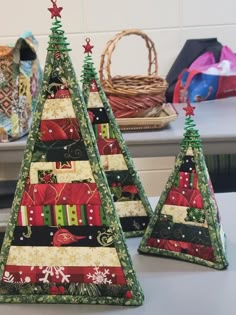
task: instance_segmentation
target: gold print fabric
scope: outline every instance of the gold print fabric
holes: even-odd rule
[[[80,267],[85,266],[102,266],[121,267],[119,259],[115,248],[99,247],[45,247],[43,246],[39,247],[35,247],[11,246],[8,258],[7,265],[24,266],[59,266],[63,263],[64,266],[76,266]]]
[[[117,202],[115,203],[118,214],[120,217],[145,216],[146,214],[146,212],[143,205],[141,201],[126,201],[122,202]]]
[[[200,223],[192,221],[186,221],[185,219],[187,216],[187,211],[188,207],[177,206],[169,205],[164,205],[161,212],[162,215],[168,215],[172,216],[173,220],[173,222],[177,223],[181,223],[186,224],[202,227],[207,227],[207,225],[206,220],[204,223]]]
[[[108,171],[117,170],[121,171],[122,170],[127,170],[127,166],[125,162],[124,158],[122,154],[116,154],[114,155],[101,155],[101,159],[104,170]]]
[[[47,99],[44,105],[44,106],[41,119],[44,120],[72,118],[76,118],[71,99],[69,98],[63,98],[59,99]]]
[[[88,108],[99,108],[103,107],[103,104],[99,95],[99,93],[90,93],[89,96],[88,104]]]

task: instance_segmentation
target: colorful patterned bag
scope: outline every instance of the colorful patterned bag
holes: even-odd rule
[[[190,67],[183,70],[180,74],[174,90],[173,102],[178,103],[185,102],[187,98],[191,102],[197,102],[218,99],[229,97],[236,96],[236,54],[228,47],[223,45],[221,52],[220,61],[216,62],[213,52],[206,52],[198,57],[190,66]]]
[[[0,142],[6,142],[15,140],[21,137],[27,133],[29,129],[42,75],[42,72],[36,52],[37,46],[37,42],[32,33],[26,32],[19,38],[14,46],[0,46]]]

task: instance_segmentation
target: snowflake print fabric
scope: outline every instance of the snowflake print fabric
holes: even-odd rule
[[[75,283],[80,282],[88,284],[93,284],[126,285],[126,281],[122,269],[119,267],[110,267],[107,270],[106,267],[44,267],[46,266],[38,267],[30,267],[16,266],[12,268],[8,266],[4,273],[3,280],[4,283],[25,283],[29,282],[34,283],[49,283],[68,284],[71,282]],[[99,271],[96,275],[95,269]],[[103,274],[105,274],[105,280],[104,278]]]

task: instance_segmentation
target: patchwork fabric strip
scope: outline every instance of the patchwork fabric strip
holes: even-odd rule
[[[106,218],[104,210],[101,205],[92,204],[70,205],[45,205],[40,206],[21,206],[18,215],[18,226],[39,226],[43,225],[54,226],[68,226],[77,225],[98,226],[106,224]]]

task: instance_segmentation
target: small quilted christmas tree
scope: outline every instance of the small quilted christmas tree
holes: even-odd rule
[[[188,103],[184,110],[186,111],[185,132],[181,145],[181,149],[176,161],[174,168],[161,195],[153,216],[141,242],[139,248],[140,253],[170,257],[188,261],[219,269],[225,269],[228,265],[226,257],[225,236],[223,231],[219,212],[203,154],[200,137],[192,118],[195,108]]]
[[[141,236],[144,232],[153,213],[147,197],[144,190],[141,182],[139,178],[125,142],[116,121],[106,96],[100,84],[94,64],[91,56],[93,47],[90,43],[90,39],[86,38],[86,45],[83,45],[84,49],[85,57],[83,65],[82,77],[83,93],[95,135],[100,156],[113,198],[117,212],[120,218],[121,224],[126,237]]]
[[[51,0],[53,7],[49,9],[54,20],[50,37],[41,90],[29,136],[8,224],[0,255],[0,303],[71,303],[137,305],[142,304],[143,294],[136,277],[126,245],[123,232],[113,202],[105,174],[101,165],[94,135],[87,111],[68,52],[68,46],[60,20],[62,7],[58,7],[55,0]]]

